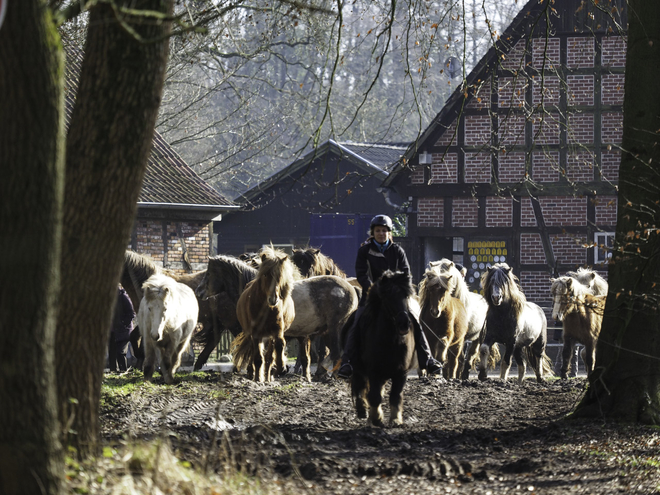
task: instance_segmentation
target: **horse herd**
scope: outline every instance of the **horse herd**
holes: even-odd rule
[[[222,332],[227,329],[235,336],[232,351],[236,369],[247,368],[248,376],[262,383],[287,372],[285,349],[287,339],[299,339],[303,375],[311,381],[310,351],[312,339],[320,339],[319,373],[338,368],[346,330],[351,327],[362,289],[316,248],[295,249],[292,256],[267,246],[259,254],[242,259],[221,255],[209,258],[208,269],[192,274],[178,275],[158,267],[148,258],[127,250],[121,281],[138,310],[138,325],[144,351],[144,379],[151,379],[157,361],[165,383],[171,383],[196,326],[200,327],[194,338],[205,345],[193,368],[200,369],[217,346]],[[540,383],[553,368],[546,354],[547,320],[540,306],[527,300],[512,269],[505,263],[495,263],[481,277],[482,295],[470,291],[464,279],[465,269],[446,259],[430,263],[416,292],[409,274],[387,272],[370,289],[365,308],[356,324],[360,351],[351,380],[351,390],[358,416],[383,426],[382,400],[385,383],[390,379],[390,424],[402,424],[402,392],[409,371],[418,368],[415,352],[414,325],[421,325],[436,358],[444,364],[443,377],[467,379],[471,368],[478,365],[478,379],[486,380],[488,366],[493,367],[501,359],[500,378],[506,381],[514,357],[521,383],[529,363]],[[588,373],[594,369],[596,343],[602,322],[607,282],[594,271],[582,268],[551,280],[552,318],[563,322],[563,358],[560,378],[567,378],[574,345],[584,344],[583,357]],[[500,356],[498,343],[503,345],[504,355]],[[471,343],[464,353],[464,343]]]

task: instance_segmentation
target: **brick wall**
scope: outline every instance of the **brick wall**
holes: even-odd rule
[[[471,92],[474,96],[466,106],[466,108],[471,109],[483,109],[490,108],[490,102],[491,84],[490,77],[484,81],[480,80],[476,82],[475,87],[471,88]]]
[[[625,82],[625,78],[624,74],[602,74],[602,84],[601,101],[603,105],[623,105]]]
[[[525,176],[525,166],[526,154],[523,152],[519,152],[505,153],[501,152],[498,157],[499,167],[499,181],[504,183],[509,182],[517,182],[523,180]]]
[[[544,221],[547,226],[586,226],[586,212],[587,202],[586,198],[576,198],[561,196],[548,196],[539,198]],[[521,226],[526,227],[533,227],[537,225],[530,198],[522,198],[521,203]]]
[[[551,151],[544,152],[542,151],[536,151],[532,153],[532,171],[531,175],[534,180],[540,182],[555,182],[559,180],[560,173],[559,170],[559,153]]]
[[[491,154],[486,152],[475,153],[465,152],[465,180],[469,183],[490,183],[491,179]]]
[[[540,234],[536,233],[522,233],[520,236],[520,249],[521,251],[520,260],[522,264],[544,264],[546,261]]]
[[[463,198],[457,197],[453,199],[452,210],[452,227],[478,227],[478,200],[475,198]]]
[[[409,177],[410,183],[412,184],[419,185],[424,183],[424,165],[416,165],[413,170]]]
[[[583,68],[593,67],[595,56],[595,42],[594,38],[590,36],[584,37],[569,37],[567,40],[567,68]]]
[[[516,108],[522,108],[525,104],[525,94],[528,83],[526,78],[520,77],[500,77],[498,81],[498,106],[501,108],[507,108],[511,107]]]
[[[575,144],[585,145],[594,143],[594,115],[591,113],[569,113],[567,121],[568,129],[568,142]]]
[[[560,79],[556,76],[546,76],[545,77],[535,76],[533,80],[532,95],[532,99],[534,106],[543,103],[544,106],[555,106],[559,105],[560,95]]]
[[[515,70],[524,68],[525,64],[525,58],[526,40],[522,39],[523,40],[518,41],[514,47],[506,54],[500,54],[500,62],[503,69]]]
[[[587,260],[587,256],[586,239],[582,236],[575,236],[567,234],[559,234],[557,235],[551,236],[550,240],[552,245],[553,251],[555,258],[563,264],[567,264],[584,265]]]
[[[435,144],[437,146],[447,146],[458,143],[457,142],[456,125],[456,121],[453,121],[444,131],[440,137]]]
[[[619,36],[610,36],[602,39],[601,48],[601,62],[604,67],[625,67],[626,45],[626,38]]]
[[[470,146],[477,146],[490,145],[491,139],[491,119],[489,115],[466,115],[464,119],[465,141],[465,145]]]
[[[444,203],[443,198],[431,197],[427,198],[421,198],[418,200],[417,209],[418,213],[417,218],[417,223],[419,227],[444,227]]]
[[[139,221],[137,225],[137,237],[136,246],[132,246],[132,249],[138,253],[150,255],[154,261],[160,262],[162,264],[164,258],[162,221]]]
[[[601,115],[601,127],[602,143],[607,145],[612,144],[619,144],[622,142],[623,132],[623,114],[618,112],[603,112]]]
[[[603,179],[614,181],[618,181],[619,168],[621,161],[621,155],[620,151],[613,149],[608,150],[603,150],[601,156],[601,175]]]
[[[554,69],[558,67],[560,63],[560,40],[557,38],[551,38],[544,37],[532,39],[532,66],[540,70],[542,69],[549,70]]]
[[[542,114],[538,114],[533,117],[533,133],[532,137],[535,143],[539,145],[548,144],[560,144],[559,121],[559,115],[555,113],[548,114],[544,113]]]
[[[567,85],[567,97],[569,105],[585,105],[592,106],[594,103],[594,77],[591,75],[569,75],[566,77]]]
[[[577,182],[593,181],[595,173],[595,158],[592,152],[585,150],[581,150],[568,153],[567,162],[566,176],[570,181]]]
[[[431,184],[440,183],[458,183],[458,158],[456,153],[448,153],[443,156],[442,154],[433,154],[433,163],[431,166],[431,173],[430,182]]]
[[[608,196],[604,195],[602,196],[598,196],[595,200],[595,223],[598,225],[616,225],[617,204],[617,200],[616,196]]]
[[[542,307],[547,308],[551,307],[552,303],[552,299],[550,293],[551,284],[550,279],[551,278],[549,273],[541,272],[536,272],[522,271],[519,278],[521,287],[527,299],[534,302]]]
[[[500,146],[510,147],[513,146],[520,146],[525,144],[525,125],[526,123],[525,116],[521,114],[510,114],[506,115],[501,115],[498,117],[499,123],[499,138]]]
[[[512,226],[513,208],[513,202],[512,198],[500,198],[490,196],[486,198],[486,227],[508,227]]]

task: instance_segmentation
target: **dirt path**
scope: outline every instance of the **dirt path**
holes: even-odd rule
[[[656,493],[660,488],[660,433],[653,428],[615,426],[598,422],[559,421],[574,407],[586,384],[583,378],[540,385],[530,378],[521,385],[511,378],[506,384],[495,378],[482,383],[473,378],[467,381],[409,380],[404,393],[404,427],[375,429],[356,417],[351,403],[349,386],[346,382],[307,383],[292,375],[269,384],[258,384],[228,373],[208,372],[182,376],[175,386],[139,386],[128,398],[108,401],[102,412],[104,438],[112,443],[127,431],[132,437],[145,439],[169,435],[177,456],[199,466],[208,459],[212,468],[218,470],[229,457],[234,465],[265,480],[275,480],[308,493],[581,493]]]

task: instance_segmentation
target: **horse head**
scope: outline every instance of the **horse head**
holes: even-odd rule
[[[457,282],[454,273],[447,271],[438,273],[432,268],[425,272],[424,278],[420,284],[419,293],[420,304],[429,308],[430,313],[433,318],[439,318],[448,303],[448,299],[452,297],[455,291]]]
[[[387,270],[369,291],[369,300],[373,303],[376,299],[376,304],[380,309],[382,317],[390,321],[395,330],[397,336],[402,337],[406,336],[413,328],[413,324],[410,313],[409,299],[414,296],[414,291],[410,275],[402,272],[394,272]]]
[[[260,281],[262,290],[266,295],[267,304],[272,308],[278,305],[280,301],[285,299],[290,296],[295,279],[294,272],[294,266],[286,253],[269,248],[264,248],[261,257],[261,263],[257,277]]]
[[[314,254],[318,253],[320,250],[306,249],[295,248],[291,256],[291,259],[293,263],[297,268],[303,278],[308,278],[314,275]]]
[[[143,303],[146,307],[148,320],[148,327],[150,331],[151,338],[158,342],[162,341],[164,331],[167,324],[168,316],[168,305],[172,297],[170,283],[177,283],[172,279],[164,275],[156,275],[149,278],[143,285],[144,295]]]
[[[481,283],[486,299],[494,306],[500,306],[506,300],[510,298],[510,292],[516,285],[515,279],[512,273],[512,270],[507,263],[499,263],[488,267],[487,271],[482,275]]]

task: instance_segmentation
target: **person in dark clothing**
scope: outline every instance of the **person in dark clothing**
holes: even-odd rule
[[[119,286],[114,312],[109,341],[109,348],[108,352],[109,358],[109,367],[112,372],[120,371],[122,372],[127,370],[127,360],[126,355],[130,338],[130,334],[133,329],[133,320],[135,316],[134,308],[128,295],[124,288]]]
[[[354,317],[353,325],[348,332],[342,358],[342,365],[338,371],[338,377],[343,378],[348,378],[352,375],[353,369],[351,362],[357,354],[356,330],[358,321],[366,304],[368,290],[382,275],[386,270],[399,271],[410,275],[410,267],[404,250],[392,240],[393,222],[387,215],[376,215],[371,222],[369,239],[359,248],[355,266],[357,279],[362,288],[362,295]],[[443,366],[432,356],[426,337],[418,325],[415,335],[416,350],[420,367],[424,369],[430,374],[440,374]]]

